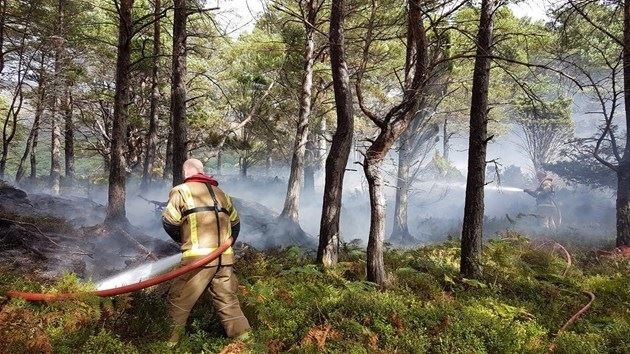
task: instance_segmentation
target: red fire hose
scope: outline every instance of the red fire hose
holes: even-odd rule
[[[21,298],[30,301],[55,301],[79,297],[86,295],[96,295],[100,297],[109,297],[137,291],[152,286],[171,280],[186,273],[201,267],[216,259],[232,245],[232,240],[231,238],[208,255],[194,262],[160,275],[137,283],[110,289],[92,291],[88,292],[60,293],[37,293],[14,291],[8,291],[5,295],[11,298]]]

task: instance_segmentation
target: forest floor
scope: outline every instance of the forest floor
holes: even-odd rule
[[[76,274],[56,275],[34,271],[38,258],[51,260],[51,251],[42,247],[6,262],[7,253],[1,254],[0,279],[0,353],[35,352],[127,353],[270,352],[430,352],[435,353],[470,352],[595,353],[600,352],[629,353],[630,346],[630,258],[615,255],[603,257],[596,252],[600,245],[581,240],[562,240],[563,248],[551,241],[535,240],[507,231],[484,244],[484,276],[477,281],[458,277],[459,245],[454,241],[407,250],[388,249],[384,255],[390,282],[385,290],[365,281],[365,253],[362,247],[352,244],[343,244],[339,266],[325,271],[314,265],[314,255],[296,246],[263,252],[248,248],[240,254],[236,269],[240,281],[239,294],[243,308],[253,328],[252,340],[246,343],[233,342],[226,338],[207,297],[194,307],[184,339],[176,349],[168,349],[165,342],[169,327],[165,297],[168,283],[130,295],[104,299],[88,297],[53,303],[28,303],[22,300],[2,298],[8,289],[51,292],[89,289],[92,285],[81,282]],[[3,228],[4,242],[29,239],[15,238],[18,232],[49,242],[40,232],[31,230],[35,226],[47,236],[50,228],[63,226],[65,219],[25,219],[23,215],[19,222]],[[595,299],[580,317],[570,322],[572,316],[592,301],[591,293]],[[33,268],[15,266],[29,259]],[[64,238],[58,237],[52,241],[63,242]],[[9,211],[2,209],[5,220]],[[18,191],[14,198],[23,197]]]

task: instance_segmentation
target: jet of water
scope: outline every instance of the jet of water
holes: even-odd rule
[[[486,185],[485,188],[487,190],[492,190],[500,192],[523,192],[524,190],[520,188],[510,186],[506,186],[500,185],[502,186],[492,185]],[[439,186],[447,187],[449,188],[466,189],[466,183],[450,182],[427,182],[434,185]]]
[[[127,285],[134,284],[161,274],[165,273],[178,265],[181,260],[181,253],[179,253],[168,257],[127,270],[123,272],[100,281],[96,284],[97,290],[103,290],[110,289]]]

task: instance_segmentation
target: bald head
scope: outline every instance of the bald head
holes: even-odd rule
[[[197,159],[192,158],[187,160],[186,160],[183,165],[183,170],[184,178],[188,178],[196,174],[200,173],[204,173],[204,169],[203,165],[201,161]]]

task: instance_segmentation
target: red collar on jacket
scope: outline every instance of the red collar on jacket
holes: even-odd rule
[[[192,182],[209,183],[214,186],[218,186],[218,182],[212,177],[214,176],[209,176],[205,174],[201,173],[199,173],[185,179],[184,183],[188,182]]]

